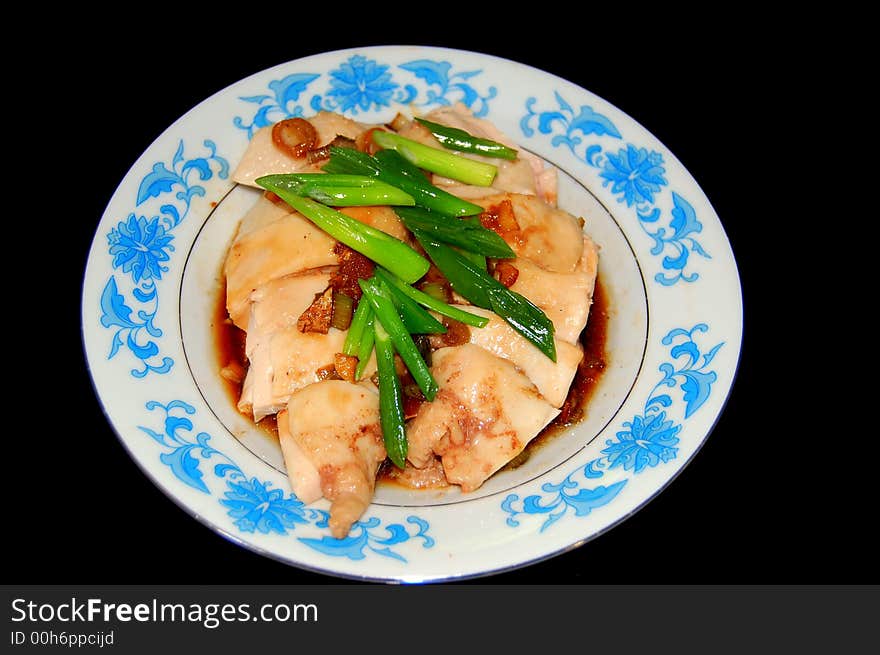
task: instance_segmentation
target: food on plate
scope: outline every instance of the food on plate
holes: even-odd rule
[[[233,325],[245,333],[246,368],[236,406],[255,421],[274,416],[291,487],[302,502],[330,501],[330,533],[341,539],[370,506],[380,469],[394,467],[396,479],[417,488],[457,485],[467,494],[521,455],[528,444],[562,413],[569,412],[568,395],[585,354],[580,339],[590,315],[598,271],[598,248],[583,230],[583,220],[557,206],[556,169],[519,147],[490,123],[458,103],[412,117],[399,113],[389,124],[366,124],[329,112],[283,120],[256,131],[233,176],[236,182],[260,189],[263,193],[242,219],[224,262],[226,311]]]

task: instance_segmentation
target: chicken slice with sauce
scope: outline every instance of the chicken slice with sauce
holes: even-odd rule
[[[273,125],[258,129],[254,134],[233,175],[233,181],[250,186],[257,186],[255,180],[263,175],[305,172],[320,172],[320,167],[315,163],[310,162],[308,157],[297,158],[292,156],[277,146],[273,141],[272,135]],[[339,136],[354,140],[370,127],[352,120],[336,113],[322,111],[306,119],[314,128],[317,134],[316,148],[320,148],[329,144]]]
[[[337,538],[346,537],[352,524],[363,515],[372,500],[378,468],[386,457],[380,423],[378,394],[371,385],[350,383],[338,380],[326,380],[305,387],[292,394],[284,413],[279,414],[279,437],[291,485],[297,497],[305,503],[312,502],[323,496],[331,502],[329,523],[331,534]]]
[[[283,202],[272,202],[262,195],[243,219],[235,239],[227,255],[224,268],[227,287],[227,309],[235,325],[247,331],[251,294],[261,285],[275,279],[308,270],[336,265],[339,261],[334,249],[338,242]],[[341,212],[359,221],[404,241],[412,241],[411,236],[390,206],[369,206],[340,208]]]
[[[384,205],[340,207],[338,211],[400,240],[411,244],[415,243],[414,239],[395,212],[392,207]]]
[[[518,257],[525,257],[540,267],[553,272],[570,273],[576,270],[581,261],[584,247],[584,237],[580,221],[568,212],[551,206],[534,196],[512,193],[505,193],[475,199],[474,203],[481,206],[488,212],[496,211],[506,201],[510,203],[518,228],[511,232],[502,232],[501,235]]]
[[[302,313],[309,308],[315,297],[326,289],[331,276],[330,272],[315,271],[273,280],[261,286],[252,294],[245,349],[249,364],[238,406],[240,411],[251,414],[256,421],[277,412],[286,405],[291,394],[298,389],[321,380],[322,370],[333,364],[335,354],[341,352],[347,332],[330,327],[326,334],[318,332],[301,332],[297,324]],[[375,368],[375,361],[373,357],[364,374],[371,375]]]
[[[421,405],[417,414],[408,425],[409,461],[418,468],[429,466],[435,454],[440,457],[448,482],[460,485],[463,492],[472,491],[522,451],[528,443],[557,415],[559,411],[544,398],[533,383],[509,361],[500,358],[473,344],[443,348],[434,353],[432,371],[439,387],[435,400]]]
[[[284,203],[275,203],[261,196],[244,218],[240,230],[227,255],[224,267],[227,287],[227,310],[235,325],[247,331],[251,295],[262,285],[275,279],[315,268],[335,265],[338,259],[334,253],[335,240]]]
[[[556,338],[565,342],[576,344],[587,323],[593,296],[598,266],[598,253],[595,245],[589,237],[584,237],[582,257],[575,270],[569,273],[562,273],[545,270],[530,260],[522,257],[507,261],[517,270],[517,277],[509,289],[519,293],[531,301],[542,310],[554,324]]]
[[[557,186],[556,169],[546,165],[541,159],[518,146],[490,122],[474,116],[470,109],[460,102],[449,106],[441,106],[423,116],[426,120],[462,130],[476,137],[493,140],[518,150],[517,158],[513,160],[486,157],[470,153],[458,153],[463,156],[495,165],[498,170],[492,185],[488,187],[462,184],[458,181],[435,174],[431,177],[434,184],[459,197],[473,199],[504,192],[535,195],[543,201],[555,206],[557,199]],[[401,135],[433,147],[442,147],[425,126],[414,121],[400,128]]]
[[[555,407],[562,407],[583,355],[582,348],[578,345],[556,339],[557,362],[552,361],[498,315],[488,310],[473,306],[461,306],[460,309],[490,319],[483,328],[469,328],[469,341],[492,354],[514,364],[533,383],[544,398]]]

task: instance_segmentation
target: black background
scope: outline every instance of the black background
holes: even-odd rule
[[[5,524],[6,578],[17,583],[317,584],[347,582],[281,564],[227,542],[168,500],[132,463],[99,408],[85,364],[80,333],[81,279],[95,229],[115,188],[137,158],[167,126],[206,97],[245,76],[289,60],[327,50],[386,43],[437,45],[481,51],[520,61],[564,77],[608,100],[656,135],[696,178],[720,217],[737,258],[745,302],[745,336],[736,384],[720,421],[697,457],[664,492],[624,523],[574,551],[522,569],[468,582],[472,584],[781,583],[858,583],[876,579],[855,486],[862,474],[841,443],[857,436],[829,428],[834,413],[820,376],[832,367],[820,359],[795,318],[816,297],[816,271],[805,280],[794,264],[791,221],[807,210],[791,201],[810,183],[807,166],[789,149],[800,120],[787,101],[802,92],[813,67],[804,48],[780,41],[781,26],[723,16],[683,24],[634,13],[625,20],[588,15],[541,16],[509,29],[472,18],[459,25],[412,16],[420,29],[389,28],[391,9],[327,19],[292,9],[206,23],[180,23],[170,11],[87,32],[73,28],[61,36],[34,35],[32,50],[53,53],[47,60],[18,69],[25,79],[9,102],[19,110],[6,129],[32,146],[21,159],[28,180],[14,194],[28,202],[14,219],[27,235],[22,253],[41,256],[23,284],[34,287],[25,317],[9,314],[6,329],[13,344],[12,388],[8,391]],[[22,280],[12,273],[6,301],[18,303]]]

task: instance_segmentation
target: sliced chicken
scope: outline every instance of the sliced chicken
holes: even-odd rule
[[[247,331],[249,311],[250,296],[260,286],[272,280],[310,269],[337,264],[337,257],[333,251],[336,241],[309,221],[283,204],[279,205],[261,197],[242,221],[243,232],[238,234],[227,255],[224,268],[227,287],[227,309],[235,325]]]
[[[287,408],[277,413],[277,424],[279,440],[285,465],[292,490],[299,500],[305,504],[313,503],[323,497],[320,474],[307,455],[294,438],[289,427]]]
[[[587,235],[583,235],[583,249],[582,256],[576,267],[577,271],[585,273],[595,281],[598,274],[599,258],[599,246]]]
[[[502,192],[510,192],[534,195],[555,206],[557,196],[556,169],[548,166],[538,157],[522,149],[490,122],[474,116],[470,109],[460,102],[453,105],[437,107],[423,117],[428,120],[463,130],[474,136],[493,140],[518,150],[517,160],[508,160],[485,157],[469,153],[460,153],[467,157],[495,165],[499,169],[491,187],[469,185],[438,175],[433,175],[433,183],[460,197],[473,199]],[[400,129],[399,134],[437,148],[438,144],[427,128],[414,122]]]
[[[407,461],[403,470],[391,466],[382,475],[410,489],[437,489],[444,488],[449,486],[440,460],[434,456],[424,468],[417,468]]]
[[[260,195],[258,199],[243,217],[240,222],[235,236],[235,240],[239,240],[251,233],[259,230],[272,224],[295,211],[287,204],[283,202],[274,202],[267,199],[265,195]]]
[[[233,175],[234,182],[256,187],[255,180],[263,175],[302,172],[320,172],[320,166],[309,162],[307,157],[295,158],[276,146],[272,139],[272,125],[260,129],[254,133],[248,146]],[[335,113],[327,112],[320,112],[314,116],[307,118],[317,133],[316,149],[328,144],[338,136],[354,139],[370,127],[359,123]]]
[[[339,211],[363,223],[413,245],[414,239],[404,225],[391,206],[360,206],[339,208]]]
[[[269,353],[273,374],[271,388],[271,397],[275,399],[286,399],[296,390],[325,378],[324,371],[330,370],[334,363],[335,354],[342,351],[347,332],[330,327],[327,334],[312,332],[301,332],[295,325],[272,333],[269,344]],[[368,371],[365,375],[370,376],[373,371]]]
[[[556,339],[576,345],[588,319],[595,285],[598,262],[598,255],[595,245],[589,237],[585,237],[582,257],[575,271],[568,273],[559,273],[548,271],[524,258],[509,260],[519,273],[510,288],[526,297],[546,313],[554,325]]]
[[[245,349],[249,364],[238,405],[239,411],[253,415],[255,422],[276,412],[285,406],[291,394],[297,389],[321,380],[332,365],[336,354],[342,351],[346,332],[331,327],[326,334],[318,332],[301,332],[298,326],[299,317],[311,304],[315,297],[326,289],[331,277],[331,271],[313,270],[305,273],[278,278],[263,285],[252,293]],[[369,377],[376,369],[374,354],[365,368],[365,377]]]
[[[443,348],[434,353],[432,371],[439,387],[435,401],[421,405],[417,414],[408,424],[409,460],[416,467],[422,468],[430,465],[434,454],[439,455],[449,483],[459,484],[464,492],[473,491],[521,451],[559,412],[543,397],[533,383],[510,362],[500,358],[473,343],[460,346]]]
[[[272,280],[258,287],[249,297],[250,305],[245,350],[249,365],[238,406],[240,411],[252,414],[255,422],[282,409],[286,403],[292,390],[280,393],[275,393],[274,380],[279,366],[284,366],[286,359],[277,355],[273,357],[272,344],[276,334],[291,329],[298,332],[296,325],[299,317],[312,302],[315,295],[325,290],[329,282],[330,272],[312,272]],[[333,360],[336,344],[335,331],[333,335],[312,334],[302,335],[304,344],[312,345],[315,352],[303,358],[303,366],[312,366],[311,376],[301,376],[303,384],[317,381],[316,370]]]
[[[561,407],[565,400],[583,354],[582,348],[578,345],[556,339],[557,362],[552,361],[499,316],[488,310],[473,306],[460,307],[471,313],[486,317],[490,320],[484,328],[470,328],[470,343],[477,345],[496,356],[509,361],[522,371],[549,403],[555,407]]]
[[[520,148],[515,162],[466,154],[499,167],[492,187],[469,186],[435,175],[432,181],[460,197],[470,198],[489,212],[506,201],[504,219],[496,227],[518,256],[511,263],[517,275],[504,282],[545,311],[556,327],[557,362],[553,362],[493,312],[470,306],[466,310],[490,318],[487,326],[433,352],[432,371],[440,389],[433,402],[423,402],[407,426],[409,445],[407,468],[399,475],[415,487],[430,488],[457,483],[465,493],[476,489],[523,450],[559,412],[584,353],[578,341],[589,314],[598,263],[597,246],[582,232],[582,221],[556,207],[556,169]],[[249,364],[238,407],[258,420],[276,413],[279,439],[291,486],[298,499],[309,504],[323,497],[330,501],[330,531],[335,538],[344,538],[372,501],[378,469],[386,458],[380,422],[378,393],[374,385],[326,378],[344,344],[346,332],[310,324],[299,319],[326,289],[340,262],[335,240],[284,203],[261,197],[244,217],[226,259],[227,308],[234,323],[247,332],[245,349]],[[253,186],[257,178],[266,174],[320,170],[320,164],[292,156],[273,143],[271,126],[257,131],[233,176],[236,182]],[[463,104],[434,109],[425,118],[518,148],[492,124],[476,117]],[[332,113],[322,112],[308,119],[317,134],[316,149],[341,136],[353,140],[372,127]],[[391,207],[343,207],[344,214],[414,245],[414,241]],[[436,147],[436,141],[427,129],[415,122],[400,121],[400,134]],[[377,370],[373,355],[365,373],[367,379]]]
[[[550,206],[535,196],[512,193],[504,193],[477,199],[473,201],[488,211],[506,201],[510,201],[519,230],[514,235],[502,235],[518,256],[527,258],[539,266],[552,272],[569,273],[574,272],[581,260],[584,246],[583,234],[580,222],[568,212]]]
[[[380,423],[378,394],[370,385],[349,383],[337,380],[327,380],[302,388],[292,395],[287,406],[287,447],[284,452],[286,466],[293,488],[299,497],[299,489],[308,497],[314,498],[316,476],[320,486],[320,493],[331,502],[329,523],[331,534],[338,539],[346,536],[352,524],[360,518],[372,500],[378,468],[386,457]]]

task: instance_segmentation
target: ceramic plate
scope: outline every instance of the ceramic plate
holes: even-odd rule
[[[509,60],[458,50],[394,46],[332,52],[293,61],[246,78],[205,100],[168,128],[134,164],[111,199],[97,229],[86,270],[82,310],[84,342],[95,386],[108,419],[134,460],[159,488],[202,522],[242,546],[302,568],[343,577],[377,581],[424,582],[469,578],[523,566],[578,546],[624,519],[662,490],[699,449],[720,414],[734,378],[742,334],[741,293],[735,262],[720,221],[696,182],[669,151],[635,121],[599,97],[563,79]],[[456,102],[461,102],[560,170],[559,206],[585,219],[585,229],[600,247],[600,277],[610,301],[607,343],[608,367],[592,397],[585,420],[539,449],[519,468],[498,473],[475,492],[406,490],[381,485],[369,510],[342,541],[329,536],[326,501],[306,506],[291,494],[278,447],[237,412],[219,376],[213,330],[224,254],[241,215],[256,198],[255,191],[233,185],[230,175],[256,129],[286,117],[333,110],[366,122],[390,121],[400,104],[420,110]]]

